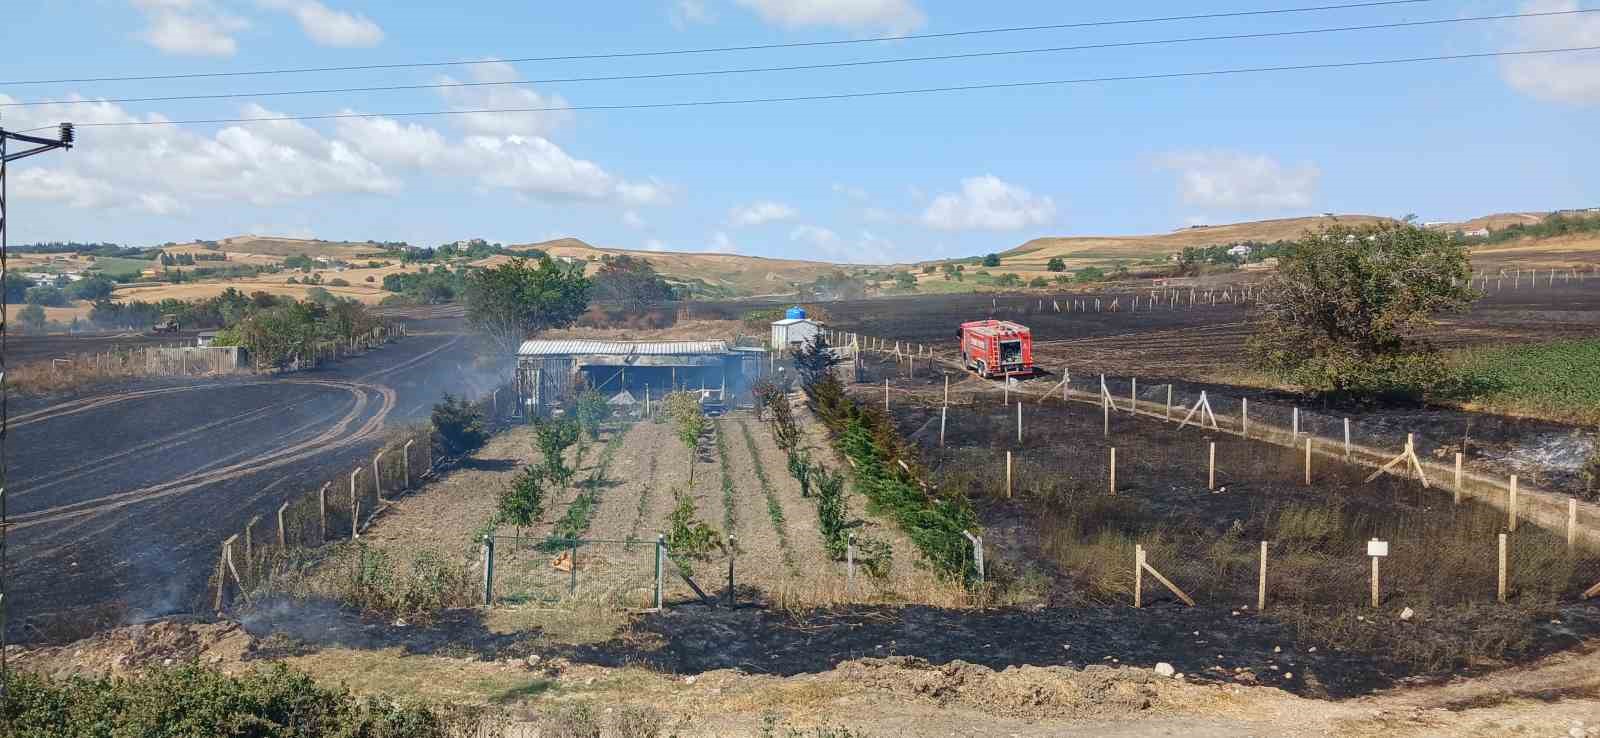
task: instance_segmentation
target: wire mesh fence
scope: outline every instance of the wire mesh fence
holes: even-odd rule
[[[658,573],[658,546],[656,541],[545,538],[494,536],[490,545],[486,545],[485,602],[491,604],[553,604],[575,597],[625,608],[649,608],[655,606],[657,588],[662,585]],[[666,565],[663,551],[661,565]]]

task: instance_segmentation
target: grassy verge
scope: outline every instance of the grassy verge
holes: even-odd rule
[[[784,510],[761,464],[760,454],[755,441],[746,423],[739,421],[738,425],[745,441],[752,463],[752,467],[764,494],[770,518],[778,539],[783,559],[792,574],[798,576],[799,572],[788,535]]]

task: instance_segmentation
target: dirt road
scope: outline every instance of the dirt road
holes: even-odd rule
[[[257,514],[267,521],[282,502],[305,492],[336,472],[364,461],[388,428],[424,419],[443,391],[474,395],[493,385],[495,373],[472,365],[472,340],[455,320],[414,324],[411,337],[321,370],[294,374],[203,381],[147,382],[111,387],[83,396],[43,399],[12,406],[9,481],[11,583],[6,595],[13,637],[38,638],[92,615],[113,624],[124,619],[193,609],[219,542]]]

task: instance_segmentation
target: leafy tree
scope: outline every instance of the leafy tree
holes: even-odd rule
[[[671,300],[674,296],[673,289],[657,272],[648,260],[627,255],[607,255],[593,278],[593,289],[597,299],[619,303],[625,308],[636,312],[645,310],[657,303]]]
[[[242,345],[247,348],[257,365],[281,368],[287,366],[297,358],[306,354],[316,338],[315,320],[314,313],[307,306],[295,305],[260,310],[239,323],[236,327]]]
[[[283,261],[283,267],[290,269],[309,270],[315,267],[315,261],[309,256],[302,254],[296,254],[286,257]]]
[[[467,322],[486,335],[506,353],[512,353],[522,340],[543,330],[568,326],[586,309],[591,289],[590,280],[559,267],[547,257],[539,260],[537,267],[530,266],[526,260],[517,258],[495,267],[475,272],[466,277]]]
[[[895,283],[897,288],[903,290],[915,290],[918,284],[916,276],[909,272],[902,271],[895,275]]]
[[[551,419],[541,423],[535,428],[536,442],[541,452],[543,462],[542,468],[546,479],[552,481],[565,491],[577,471],[566,465],[564,454],[566,450],[578,441],[580,429],[577,423],[567,419]]]
[[[1001,265],[1001,260],[998,254],[994,253],[990,253],[982,257],[981,264],[985,267],[997,267]]]
[[[350,283],[346,280],[342,278],[335,278],[327,282],[330,286],[345,287],[350,286]]]
[[[923,266],[922,271],[923,274],[933,274],[937,272],[938,267],[932,264],[928,264]]]
[[[441,401],[432,407],[431,420],[437,443],[447,454],[463,454],[481,447],[489,436],[482,413],[464,398],[458,398],[446,392]]]
[[[66,290],[67,294],[71,299],[80,300],[95,301],[109,297],[114,289],[115,283],[108,279],[98,276],[87,277],[69,285]]]
[[[530,465],[503,491],[498,501],[497,510],[500,519],[518,528],[520,533],[520,529],[533,526],[543,516],[546,493],[545,486],[546,480],[544,470],[540,467]]]
[[[1064,260],[1060,257],[1051,257],[1047,263],[1047,270],[1053,272],[1063,272],[1067,269]]]
[[[1433,324],[1435,315],[1463,311],[1479,296],[1469,285],[1470,265],[1466,244],[1449,234],[1395,222],[1357,227],[1334,225],[1306,235],[1280,257],[1279,269],[1266,286],[1248,350],[1260,365],[1283,373],[1320,395],[1344,399],[1418,399],[1440,382],[1444,372],[1432,347],[1414,337]]]
[[[676,435],[690,453],[689,485],[692,489],[695,463],[698,456],[699,440],[708,427],[708,422],[704,415],[697,394],[690,392],[675,392],[667,395],[663,401],[666,415],[673,422]]]
[[[30,303],[24,307],[18,312],[17,317],[25,331],[30,333],[42,331],[47,323],[46,314],[41,305]]]
[[[4,302],[9,304],[25,303],[27,292],[35,286],[32,281],[22,277],[8,274],[5,283]]]
[[[68,306],[70,302],[65,292],[57,287],[49,286],[39,286],[27,290],[25,298],[26,304],[55,307],[63,307]]]

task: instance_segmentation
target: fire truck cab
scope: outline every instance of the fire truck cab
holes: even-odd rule
[[[961,352],[964,366],[985,378],[998,378],[1016,376],[1027,376],[1034,373],[1031,332],[1029,328],[1018,323],[990,319],[963,323],[960,328]]]

